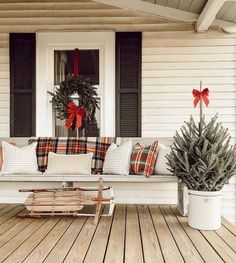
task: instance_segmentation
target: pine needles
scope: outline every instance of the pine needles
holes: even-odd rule
[[[230,145],[230,136],[228,130],[223,127],[222,124],[217,122],[218,115],[215,115],[207,125],[205,122],[205,116],[201,116],[199,125],[196,124],[192,116],[190,117],[190,121],[185,123],[181,128],[181,133],[176,132],[173,145],[171,147],[171,153],[167,157],[169,169],[173,174],[183,181],[183,182],[190,190],[209,191],[217,191],[222,189],[222,188],[236,172],[236,146]]]

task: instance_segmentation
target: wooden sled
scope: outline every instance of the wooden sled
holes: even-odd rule
[[[22,189],[18,192],[32,192],[27,198],[25,202],[26,209],[30,212],[26,214],[21,214],[18,216],[27,217],[55,216],[95,216],[93,224],[97,224],[100,216],[110,216],[113,214],[115,203],[115,198],[113,188],[110,186],[104,186],[102,178],[100,178],[98,187],[69,187],[46,189]],[[81,211],[85,205],[95,205],[95,213],[81,213]],[[101,214],[101,210],[102,204],[109,204],[109,210],[107,214]],[[109,198],[103,198],[103,191],[109,191],[110,195]],[[97,192],[97,195],[95,196],[90,193]]]

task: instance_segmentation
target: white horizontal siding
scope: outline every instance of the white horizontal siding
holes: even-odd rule
[[[142,136],[147,137],[172,137],[184,122],[189,119],[190,113],[197,119],[199,116],[199,108],[195,109],[193,105],[192,89],[199,89],[199,84],[202,79],[204,87],[208,87],[210,91],[209,97],[210,101],[209,108],[204,107],[204,112],[208,121],[218,112],[219,114],[219,120],[229,131],[232,137],[232,142],[235,143],[236,133],[236,36],[229,35],[217,32],[209,32],[209,34],[196,34],[192,32],[143,32],[142,80]],[[236,181],[234,177],[227,186],[224,187],[222,203],[223,214],[232,222],[236,222]]]
[[[9,70],[9,34],[1,33],[0,34],[0,137],[10,136],[9,129],[9,122],[10,116],[9,118],[10,110],[10,92],[9,85],[10,81]]]

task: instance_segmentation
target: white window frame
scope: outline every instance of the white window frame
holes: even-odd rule
[[[100,136],[115,136],[115,32],[38,32],[36,35],[37,44],[36,51],[36,136],[54,136],[54,122],[55,124],[53,113],[52,104],[50,103],[51,97],[47,92],[54,90],[54,50],[70,50],[75,48],[84,49],[99,49],[99,96],[101,99],[101,104],[100,115],[101,119],[100,128]]]

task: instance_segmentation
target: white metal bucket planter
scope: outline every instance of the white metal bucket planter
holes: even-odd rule
[[[188,191],[189,195],[189,205],[188,224],[193,228],[199,229],[202,230],[215,230],[220,228],[221,226],[221,191],[208,192],[206,191],[198,191],[190,190]]]

